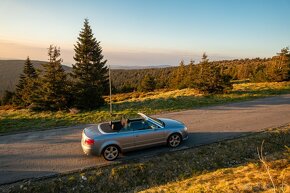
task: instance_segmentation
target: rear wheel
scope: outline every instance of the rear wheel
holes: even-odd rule
[[[167,142],[169,147],[173,147],[171,148],[177,147],[179,146],[182,140],[182,138],[180,134],[176,133],[172,134],[171,134],[168,138]]]
[[[119,155],[119,148],[117,146],[113,145],[109,145],[105,147],[102,154],[103,154],[104,159],[109,160],[107,161],[112,161],[116,159]]]

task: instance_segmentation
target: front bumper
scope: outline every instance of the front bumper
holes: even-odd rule
[[[189,136],[188,135],[181,140],[185,141],[188,140]]]

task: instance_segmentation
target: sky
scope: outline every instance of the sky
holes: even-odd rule
[[[282,48],[290,45],[290,0],[284,0],[101,0],[52,0],[48,1],[42,0],[0,0],[0,59],[24,59],[28,56],[33,60],[40,60],[47,61],[47,48],[52,44],[60,47],[64,64],[70,65],[74,63],[73,57],[74,53],[73,49],[85,18],[88,18],[95,38],[101,42],[104,56],[110,65],[136,66],[177,65],[182,60],[188,62],[192,59],[198,62],[205,51],[211,60],[216,60],[240,58],[270,57],[274,55]]]

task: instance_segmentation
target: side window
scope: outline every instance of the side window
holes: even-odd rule
[[[158,128],[158,126],[148,121],[144,120],[140,121],[135,121],[129,122],[128,126],[124,128],[121,129],[122,132],[122,130],[124,131],[141,130],[156,129]]]
[[[122,128],[121,128],[120,132],[128,132],[134,130],[132,128],[128,127],[124,127]]]
[[[128,124],[128,127],[132,129],[133,130],[143,130],[144,128],[144,126],[143,121],[138,121],[140,120],[136,121],[133,121]]]

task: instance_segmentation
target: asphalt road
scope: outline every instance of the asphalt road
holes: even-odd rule
[[[78,127],[41,131],[31,132],[19,134],[0,136],[0,185],[24,179],[49,175],[108,163],[99,157],[85,156],[82,151],[80,143],[82,127]],[[279,126],[290,122],[290,94],[269,98],[259,99],[252,101],[236,103],[231,104],[170,113],[166,113],[156,116],[176,119],[185,123],[189,129],[190,137],[180,148],[192,147],[203,144],[207,144],[228,138],[237,137],[247,133],[260,131],[267,128]],[[126,154],[118,160],[130,159],[136,157],[153,155],[159,152],[170,151],[168,147],[158,147]]]

